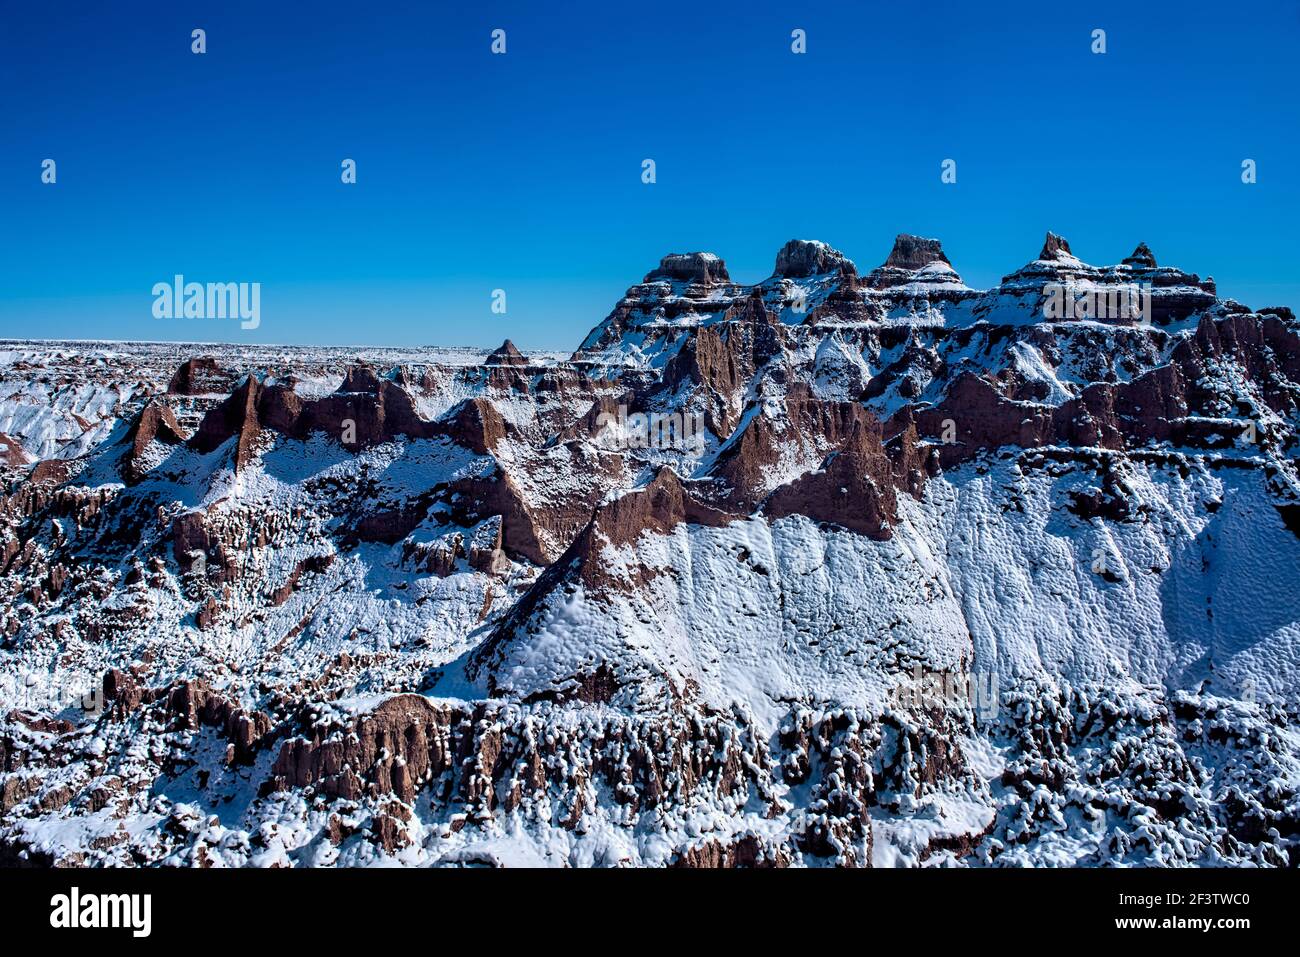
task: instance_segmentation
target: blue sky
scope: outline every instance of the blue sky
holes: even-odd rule
[[[1144,240],[1162,261],[1216,277],[1221,292],[1253,305],[1300,304],[1297,165],[1300,4],[1102,3],[751,3],[541,4],[177,2],[50,2],[7,7],[0,45],[0,336],[406,345],[494,345],[508,336],[525,348],[572,348],[666,252],[708,249],[726,258],[733,278],[754,282],[770,274],[777,249],[790,237],[825,239],[867,269],[882,261],[898,231],[937,236],[966,282],[985,287],[1035,255],[1047,228],[1065,234],[1085,261],[1116,262]],[[247,332],[230,320],[154,319],[151,286],[179,272],[189,280],[261,282],[261,327]],[[490,54],[490,32],[507,30],[507,55]],[[790,53],[791,29],[807,30],[808,53]],[[340,183],[342,159],[357,160],[358,184]],[[39,182],[43,158],[57,160],[57,184]],[[194,27],[207,30],[207,54],[189,52]],[[1107,54],[1090,53],[1092,29],[1107,30]],[[1241,184],[1242,159],[1257,160],[1258,183]],[[958,161],[957,184],[939,182],[944,158]],[[490,311],[493,288],[507,291],[507,314]],[[641,183],[642,159],[657,161],[657,183]]]

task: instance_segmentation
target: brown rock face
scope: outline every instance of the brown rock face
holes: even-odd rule
[[[872,441],[879,442],[878,432],[873,436],[854,437],[845,451],[833,453],[819,471],[801,476],[791,483],[776,489],[764,504],[765,514],[774,519],[796,514],[835,524],[873,539],[884,540],[892,536],[890,525],[895,516],[893,488],[887,485],[882,487],[871,473],[887,471],[888,461],[869,452]]]
[[[482,398],[475,397],[462,402],[440,423],[449,437],[458,444],[480,455],[486,455],[494,451],[498,442],[506,436],[507,426],[503,418],[492,403]]]
[[[367,363],[363,363],[351,366],[346,370],[344,380],[338,388],[337,393],[361,393],[375,395],[379,393],[381,386],[381,380],[377,371],[373,366]]]
[[[1206,448],[1232,444],[1235,421],[1244,431],[1249,416],[1224,401],[1216,384],[1216,372],[1226,361],[1245,372],[1273,411],[1285,417],[1300,406],[1300,398],[1292,384],[1300,374],[1300,336],[1281,319],[1240,314],[1219,319],[1203,318],[1194,337],[1180,342],[1173,350],[1170,364],[1144,373],[1127,382],[1091,384],[1079,396],[1054,407],[1007,397],[992,380],[967,372],[954,379],[940,405],[914,413],[918,433],[934,444],[944,467],[950,467],[987,450],[1016,445],[1030,447],[1059,444],[1119,450],[1137,448],[1154,441]]]
[[[763,505],[763,512],[773,519],[795,514],[834,524],[877,540],[889,539],[897,519],[896,489],[902,488],[918,496],[924,483],[923,454],[917,447],[915,430],[904,433],[895,443],[894,458],[885,450],[880,422],[858,405],[846,403],[814,403],[805,401],[798,420],[831,438],[836,447],[818,470],[803,474],[792,482],[776,489]]]
[[[1064,238],[1049,231],[1046,235],[1044,244],[1037,259],[1049,261],[1064,258],[1075,258],[1072,253],[1068,241]]]
[[[681,349],[669,362],[664,372],[663,387],[671,390],[688,383],[693,387],[693,395],[700,398],[705,417],[704,425],[715,435],[726,436],[735,428],[742,410],[745,391],[753,375],[781,350],[780,322],[766,310],[760,296],[750,296],[740,307],[733,307],[724,322],[701,328],[684,343]],[[633,396],[633,408],[641,408],[640,397]],[[696,407],[689,400],[680,405]]]
[[[1147,269],[1154,269],[1158,266],[1154,255],[1145,242],[1139,244],[1131,255],[1122,261],[1124,265]]]
[[[1051,415],[1049,408],[1007,399],[985,378],[966,372],[954,380],[943,403],[939,407],[916,412],[916,424],[920,435],[938,440],[937,447],[943,466],[947,468],[976,455],[980,450],[1011,444],[1027,446],[1042,444],[1050,428]]]
[[[870,280],[859,277],[853,264],[847,262],[840,270],[832,287],[823,301],[808,313],[805,323],[814,324],[828,320],[835,322],[867,322],[879,315],[879,304],[868,304],[863,295],[863,291],[869,288]]]
[[[502,547],[509,553],[540,565],[550,564],[563,552],[565,545],[590,516],[592,507],[601,494],[600,485],[594,481],[590,482],[579,496],[558,502],[553,507],[532,507],[525,499],[510,474],[500,472],[487,479],[467,479],[453,484],[450,489],[453,496],[460,495],[465,505],[454,512],[456,520],[466,526],[498,515],[502,521],[501,536]]]
[[[939,240],[924,238],[908,234],[899,234],[889,255],[885,262],[884,267],[915,271],[933,262],[950,263],[943,251]]]
[[[867,289],[888,290],[914,281],[918,271],[938,262],[952,267],[938,241],[901,233],[895,240],[894,246],[884,264],[871,271],[863,284]],[[944,272],[943,281],[951,284],[953,288],[945,292],[935,292],[935,296],[940,299],[960,298],[971,294],[971,290],[964,290],[954,272]]]
[[[821,242],[804,240],[791,240],[779,251],[776,261],[774,274],[779,277],[790,278],[803,278],[843,270],[851,274],[857,273],[854,264],[840,252]]]
[[[773,519],[799,513],[877,538],[889,538],[896,515],[896,489],[919,495],[925,481],[928,450],[919,444],[915,429],[901,429],[886,448],[880,423],[858,403],[817,400],[804,382],[791,383],[786,399],[786,416],[779,424],[763,415],[756,415],[720,456],[709,478],[717,480],[685,484],[670,467],[661,467],[645,487],[618,497],[599,508],[555,567],[566,567],[578,560],[588,586],[625,588],[626,582],[606,580],[600,560],[587,561],[605,544],[628,545],[644,533],[667,534],[682,522],[715,527],[759,509]],[[769,470],[791,446],[823,459],[822,466],[775,490],[769,490]],[[509,529],[509,511],[502,509]]]
[[[284,604],[299,589],[299,583],[305,574],[320,574],[326,571],[334,562],[334,557],[330,555],[321,555],[308,557],[297,562],[285,582],[272,591],[269,600],[270,605],[274,607]]]
[[[152,400],[144,407],[125,437],[130,446],[120,461],[120,468],[127,484],[134,484],[142,480],[147,470],[146,453],[154,442],[169,446],[181,445],[188,437],[177,422],[170,408],[160,400]]]
[[[773,869],[788,867],[790,862],[787,854],[781,848],[770,848],[755,835],[748,835],[729,845],[716,841],[707,841],[683,851],[671,866],[682,869],[725,869],[740,868]]]
[[[670,254],[662,258],[659,267],[647,274],[644,281],[673,280],[701,284],[710,284],[721,281],[725,282],[730,280],[725,264],[721,259],[711,253],[703,252],[680,254]]]
[[[238,554],[243,546],[244,529],[237,525],[224,527],[229,540],[223,540],[220,512],[216,512],[217,520],[212,519],[207,509],[181,512],[173,518],[171,527],[173,555],[182,576],[195,575],[197,582],[225,585],[237,581],[240,576]],[[208,603],[202,624],[211,624],[221,608],[214,597]],[[204,597],[205,592],[201,590],[189,597]]]
[[[402,386],[388,379],[380,379],[373,367],[356,366],[349,369],[344,381],[337,392],[321,399],[290,404],[286,409],[291,412],[293,405],[300,404],[301,411],[285,431],[293,437],[303,438],[317,431],[334,438],[347,448],[355,450],[403,437],[410,438],[429,438],[439,433],[437,427],[419,415],[411,396]]]
[[[165,692],[168,711],[182,728],[194,729],[202,725],[212,726],[224,732],[233,747],[232,759],[239,763],[251,763],[256,751],[271,731],[271,717],[261,711],[248,712],[213,690],[202,680],[179,682]],[[161,694],[155,693],[155,698],[161,698]]]
[[[134,672],[110,668],[101,680],[105,702],[111,705],[110,717],[121,721],[141,706],[157,709],[172,727],[193,730],[205,725],[221,731],[229,742],[228,760],[244,764],[251,763],[258,748],[273,740],[271,716],[263,712],[246,710],[219,692],[215,691],[202,679],[178,681],[172,685],[152,688],[144,686]]]
[[[31,461],[31,457],[27,455],[22,446],[17,440],[3,433],[0,433],[0,465],[13,466],[22,466],[27,464]]]
[[[127,438],[131,441],[133,454],[138,456],[142,454],[151,442],[156,441],[169,445],[177,445],[185,441],[187,436],[177,422],[170,408],[161,402],[151,401],[142,411],[134,426],[129,430]]]
[[[1246,315],[1233,315],[1218,321],[1205,318],[1199,323],[1194,338],[1178,343],[1171,358],[1180,368],[1187,383],[1187,406],[1193,413],[1208,416],[1234,416],[1240,413],[1218,393],[1215,373],[1229,365],[1242,367],[1262,395],[1268,407],[1281,416],[1287,416],[1300,406],[1300,394],[1293,385],[1300,379],[1300,333],[1280,317],[1266,314],[1261,321]]]
[[[233,374],[221,368],[216,359],[210,356],[203,356],[189,359],[181,365],[173,375],[167,389],[167,393],[190,396],[228,393],[234,382]]]
[[[282,384],[263,386],[251,374],[229,398],[206,414],[192,442],[196,450],[206,454],[236,436],[235,463],[237,470],[246,466],[254,457],[264,428],[299,440],[319,431],[329,435],[345,447],[354,450],[399,438],[430,438],[445,432],[442,427],[421,417],[410,394],[395,381],[380,378],[372,366],[360,365],[349,368],[341,386],[334,394],[318,399],[304,399]]]
[[[243,468],[253,459],[261,432],[261,427],[257,413],[257,402],[263,390],[254,376],[249,375],[239,387],[224,401],[205,415],[192,441],[197,451],[204,453],[213,451],[232,437],[236,438],[234,453],[236,470]]]
[[[132,711],[145,700],[147,689],[141,688],[134,675],[130,672],[115,669],[111,669],[103,676],[102,687],[105,700],[112,703],[122,712]]]
[[[271,771],[279,787],[319,786],[327,795],[355,799],[366,793],[366,783],[357,772],[368,775],[375,794],[392,794],[409,803],[415,799],[416,782],[452,767],[457,757],[450,730],[462,715],[451,709],[434,705],[419,695],[401,695],[389,699],[357,721],[354,735],[318,740],[295,738],[284,743]],[[379,761],[381,752],[388,756]]]
[[[885,448],[880,421],[858,403],[814,399],[807,384],[795,381],[786,392],[786,419],[779,423],[763,415],[753,416],[743,432],[720,454],[714,472],[731,490],[726,500],[732,511],[746,514],[758,507],[772,519],[797,514],[842,526],[874,538],[888,538],[896,515],[895,489],[903,488],[918,495],[926,477],[920,467],[925,457],[917,448],[914,431],[894,441],[893,457]],[[768,475],[785,454],[796,448],[822,459],[820,467],[770,491]]]
[[[683,485],[674,471],[666,467],[660,469],[646,487],[624,495],[598,510],[590,526],[601,538],[615,545],[631,544],[645,531],[666,534],[683,522],[715,527],[725,524],[734,516],[698,501]]]
[[[487,357],[484,364],[488,366],[510,365],[515,366],[525,366],[529,363],[526,358],[508,338],[501,346]]]
[[[765,786],[758,779],[769,763],[763,744],[718,715],[701,720],[678,715],[643,718],[609,712],[589,734],[568,732],[557,722],[554,734],[537,735],[538,721],[556,712],[556,706],[540,703],[523,710],[480,703],[469,709],[431,701],[419,695],[397,695],[344,725],[315,726],[284,742],[272,769],[269,789],[310,788],[326,796],[352,800],[389,795],[411,805],[419,793],[428,794],[435,805],[458,804],[482,820],[491,817],[497,808],[509,812],[544,795],[559,812],[553,819],[568,829],[577,826],[585,812],[585,793],[591,783],[613,790],[633,810],[690,802],[695,795],[728,796],[750,792],[767,801]],[[738,847],[723,857],[739,864],[789,857],[789,850]],[[387,812],[403,818],[403,810],[391,807]]]

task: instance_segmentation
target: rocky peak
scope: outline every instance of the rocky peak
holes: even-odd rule
[[[856,268],[852,262],[840,252],[823,242],[814,240],[790,240],[780,250],[776,259],[775,276],[785,278],[801,278],[838,271],[845,271],[856,275]]]
[[[250,373],[244,379],[241,385],[219,404],[208,410],[190,442],[202,455],[214,451],[231,437],[237,437],[234,453],[236,470],[242,469],[253,460],[254,447],[260,435],[260,424],[257,414],[257,402],[265,390],[254,374]]]
[[[1027,264],[1002,279],[1001,290],[1034,288],[1041,291],[1045,283],[1084,281],[1104,281],[1103,270],[1081,261],[1072,251],[1068,239],[1049,231],[1037,256]]]
[[[892,268],[916,271],[936,261],[951,265],[943,251],[939,240],[924,238],[908,234],[899,234],[889,255],[884,264],[884,268]]]
[[[125,439],[129,446],[119,462],[126,484],[137,484],[148,470],[147,457],[151,445],[156,442],[171,446],[179,445],[188,439],[169,406],[157,397],[149,400],[127,433]]]
[[[1145,242],[1141,242],[1130,256],[1121,261],[1124,265],[1141,268],[1154,269],[1157,265],[1154,255]]]
[[[527,364],[527,359],[517,348],[510,339],[506,339],[501,346],[491,353],[485,360],[485,366],[502,365],[521,366]]]
[[[644,281],[673,280],[706,284],[721,281],[731,281],[725,265],[721,258],[710,252],[671,253],[663,257],[658,268],[647,274]]]
[[[1051,261],[1063,259],[1076,259],[1070,248],[1068,240],[1049,231],[1046,235],[1044,245],[1037,259],[1045,261]]]
[[[876,289],[886,289],[918,282],[934,285],[961,286],[961,281],[943,251],[939,241],[906,234],[899,234],[885,263],[871,272],[865,281],[868,287]]]

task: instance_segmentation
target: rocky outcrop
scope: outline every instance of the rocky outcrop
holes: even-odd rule
[[[487,366],[499,366],[503,365],[514,366],[524,366],[528,365],[528,360],[508,338],[503,344],[487,356],[483,364]]]
[[[1158,266],[1154,255],[1145,242],[1139,244],[1131,255],[1122,260],[1122,265],[1143,269],[1154,269]]]
[[[679,403],[684,409],[703,408],[706,429],[719,436],[729,435],[735,427],[742,409],[746,387],[756,372],[780,353],[782,348],[780,325],[765,307],[761,297],[751,295],[741,304],[729,309],[723,322],[702,328],[687,340],[665,368],[662,383],[664,389],[675,390],[689,384],[700,401]],[[633,395],[637,409],[650,404]]]
[[[234,460],[236,470],[246,467],[258,452],[264,429],[301,440],[315,433],[323,433],[353,451],[398,438],[430,438],[442,433],[443,429],[420,415],[409,392],[395,381],[380,377],[373,367],[362,365],[349,368],[337,392],[318,399],[305,399],[283,384],[264,385],[250,375],[232,395],[205,415],[192,442],[197,452],[208,453],[235,437]]]
[[[685,487],[672,469],[662,467],[645,487],[619,497],[599,509],[578,541],[585,546],[593,538],[615,545],[625,545],[634,542],[644,533],[666,534],[683,522],[714,527],[725,524],[732,516],[699,500]],[[593,566],[592,573],[599,571]]]
[[[192,441],[194,448],[201,453],[210,453],[234,437],[233,459],[236,470],[244,468],[254,459],[261,434],[261,425],[257,412],[257,403],[264,390],[251,373],[230,396],[205,415]]]
[[[774,273],[776,277],[793,279],[804,278],[822,274],[844,272],[855,275],[856,269],[853,263],[839,251],[820,241],[804,240],[791,240],[782,247],[777,256]]]
[[[901,233],[896,238],[893,248],[884,263],[867,276],[865,285],[873,289],[885,290],[919,281],[960,286],[960,280],[943,251],[939,241]]]
[[[773,847],[756,835],[749,834],[727,845],[717,841],[705,841],[682,851],[670,866],[681,869],[732,869],[737,868],[772,869],[789,867],[789,857],[782,849]]]
[[[410,805],[420,792],[431,792],[437,804],[463,805],[481,818],[518,809],[547,795],[562,808],[561,825],[572,828],[583,814],[588,784],[598,781],[620,793],[620,800],[636,809],[688,801],[699,788],[715,789],[725,796],[755,787],[760,800],[767,791],[756,775],[767,763],[761,744],[749,736],[729,736],[717,720],[695,728],[679,718],[657,726],[637,719],[611,715],[607,720],[565,729],[555,706],[544,704],[532,708],[477,706],[467,710],[411,694],[392,697],[342,727],[326,723],[284,742],[272,768],[271,788],[310,788],[329,797],[351,800],[391,795]],[[527,730],[540,718],[553,729],[544,739]]]
[[[549,703],[528,707],[479,705],[469,710],[403,694],[343,724],[325,721],[283,743],[268,788],[299,788],[341,801],[396,799],[411,807],[419,800],[463,811],[467,818],[482,822],[503,814],[531,814],[539,806],[559,809],[558,825],[573,829],[587,812],[593,787],[608,788],[617,802],[633,812],[656,810],[662,815],[698,801],[704,795],[739,807],[747,801],[769,806],[768,817],[790,816],[794,840],[784,844],[744,833],[731,839],[686,842],[668,861],[677,867],[785,867],[799,854],[846,866],[871,866],[870,808],[879,802],[871,764],[880,761],[887,787],[918,791],[964,773],[961,755],[944,738],[890,724],[888,729],[842,708],[819,716],[805,708],[796,709],[780,739],[780,752],[772,755],[736,715],[689,720],[670,716],[655,723],[613,713],[565,726],[573,710]],[[776,799],[771,780],[777,769],[788,784],[806,788],[816,796],[809,810],[793,809]],[[529,730],[541,722],[550,730],[543,736]],[[914,754],[931,755],[919,768]]]
[[[120,461],[120,468],[127,484],[136,484],[144,478],[152,464],[150,460],[151,447],[156,443],[162,446],[174,447],[180,445],[188,438],[169,407],[159,400],[152,400],[146,405],[128,431],[124,440],[129,446]]]
[[[1049,231],[1046,235],[1043,247],[1037,258],[1044,261],[1065,260],[1074,260],[1078,257],[1074,256],[1066,239]]]
[[[20,442],[8,435],[0,432],[0,466],[20,467],[31,463],[31,458],[24,450]]]
[[[228,370],[222,368],[213,356],[199,356],[187,360],[178,367],[167,387],[167,393],[184,396],[221,395],[228,394],[238,380],[236,376]]]
[[[1091,384],[1078,397],[1054,406],[1007,397],[991,380],[966,371],[954,379],[940,404],[913,413],[920,435],[933,442],[945,469],[992,449],[1015,445],[1027,448],[1059,444],[1122,450],[1139,448],[1153,442],[1204,448],[1229,447],[1258,420],[1224,399],[1219,372],[1227,361],[1259,389],[1271,412],[1287,416],[1300,406],[1300,395],[1295,386],[1300,371],[1300,334],[1276,318],[1235,315],[1219,320],[1203,318],[1194,336],[1183,340],[1172,350],[1171,363],[1137,376],[1128,382]],[[1254,441],[1268,443],[1267,435]]]
[[[918,270],[934,262],[950,263],[943,251],[940,242],[935,239],[929,239],[907,234],[899,234],[889,255],[884,263],[884,267],[912,271]]]
[[[803,397],[794,419],[805,429],[826,437],[835,448],[819,467],[774,490],[762,505],[763,513],[773,519],[795,514],[834,524],[874,539],[888,539],[897,520],[896,491],[902,490],[919,497],[926,477],[923,468],[926,454],[919,448],[914,429],[902,434],[894,444],[892,454],[885,449],[880,422],[856,404],[818,403]]]
[[[695,252],[680,254],[670,254],[662,258],[659,267],[645,276],[644,282],[649,283],[664,280],[685,282],[706,285],[730,280],[724,262],[714,254],[706,252]]]
[[[723,480],[728,490],[724,499],[730,511],[745,514],[758,509],[773,519],[799,513],[821,521],[831,522],[875,538],[888,538],[895,515],[895,490],[901,487],[918,492],[925,479],[917,467],[923,457],[896,443],[904,476],[901,482],[884,444],[881,424],[858,403],[816,400],[805,383],[792,383],[785,398],[785,414],[779,418],[754,414],[740,433],[721,451],[711,474]],[[797,449],[812,467],[788,482],[773,487],[771,477],[780,462]]]
[[[203,680],[183,680],[163,687],[147,687],[136,669],[125,670],[114,668],[105,673],[102,680],[102,695],[109,717],[116,721],[128,721],[140,708],[154,709],[173,728],[187,730],[209,727],[217,729],[229,742],[227,761],[243,764],[251,763],[257,751],[272,738],[273,718],[265,712],[244,709],[224,695],[214,690]]]
[[[480,455],[491,454],[507,433],[507,424],[492,402],[482,398],[471,398],[457,405],[440,423],[445,434],[454,442]]]

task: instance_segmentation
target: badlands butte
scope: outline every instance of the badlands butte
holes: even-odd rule
[[[1051,233],[1038,256],[987,291],[967,287],[937,241],[902,234],[881,266],[864,272],[826,243],[793,240],[779,251],[771,278],[744,286],[711,253],[668,254],[568,356],[523,355],[508,342],[493,352],[6,341],[0,351],[0,863],[11,865],[325,866],[357,864],[547,866],[1295,865],[1300,859],[1300,483],[1297,473],[1300,329],[1290,308],[1224,300],[1211,279],[1160,263],[1144,244],[1115,266],[1089,266]],[[645,441],[642,421],[699,423],[693,442]]]

